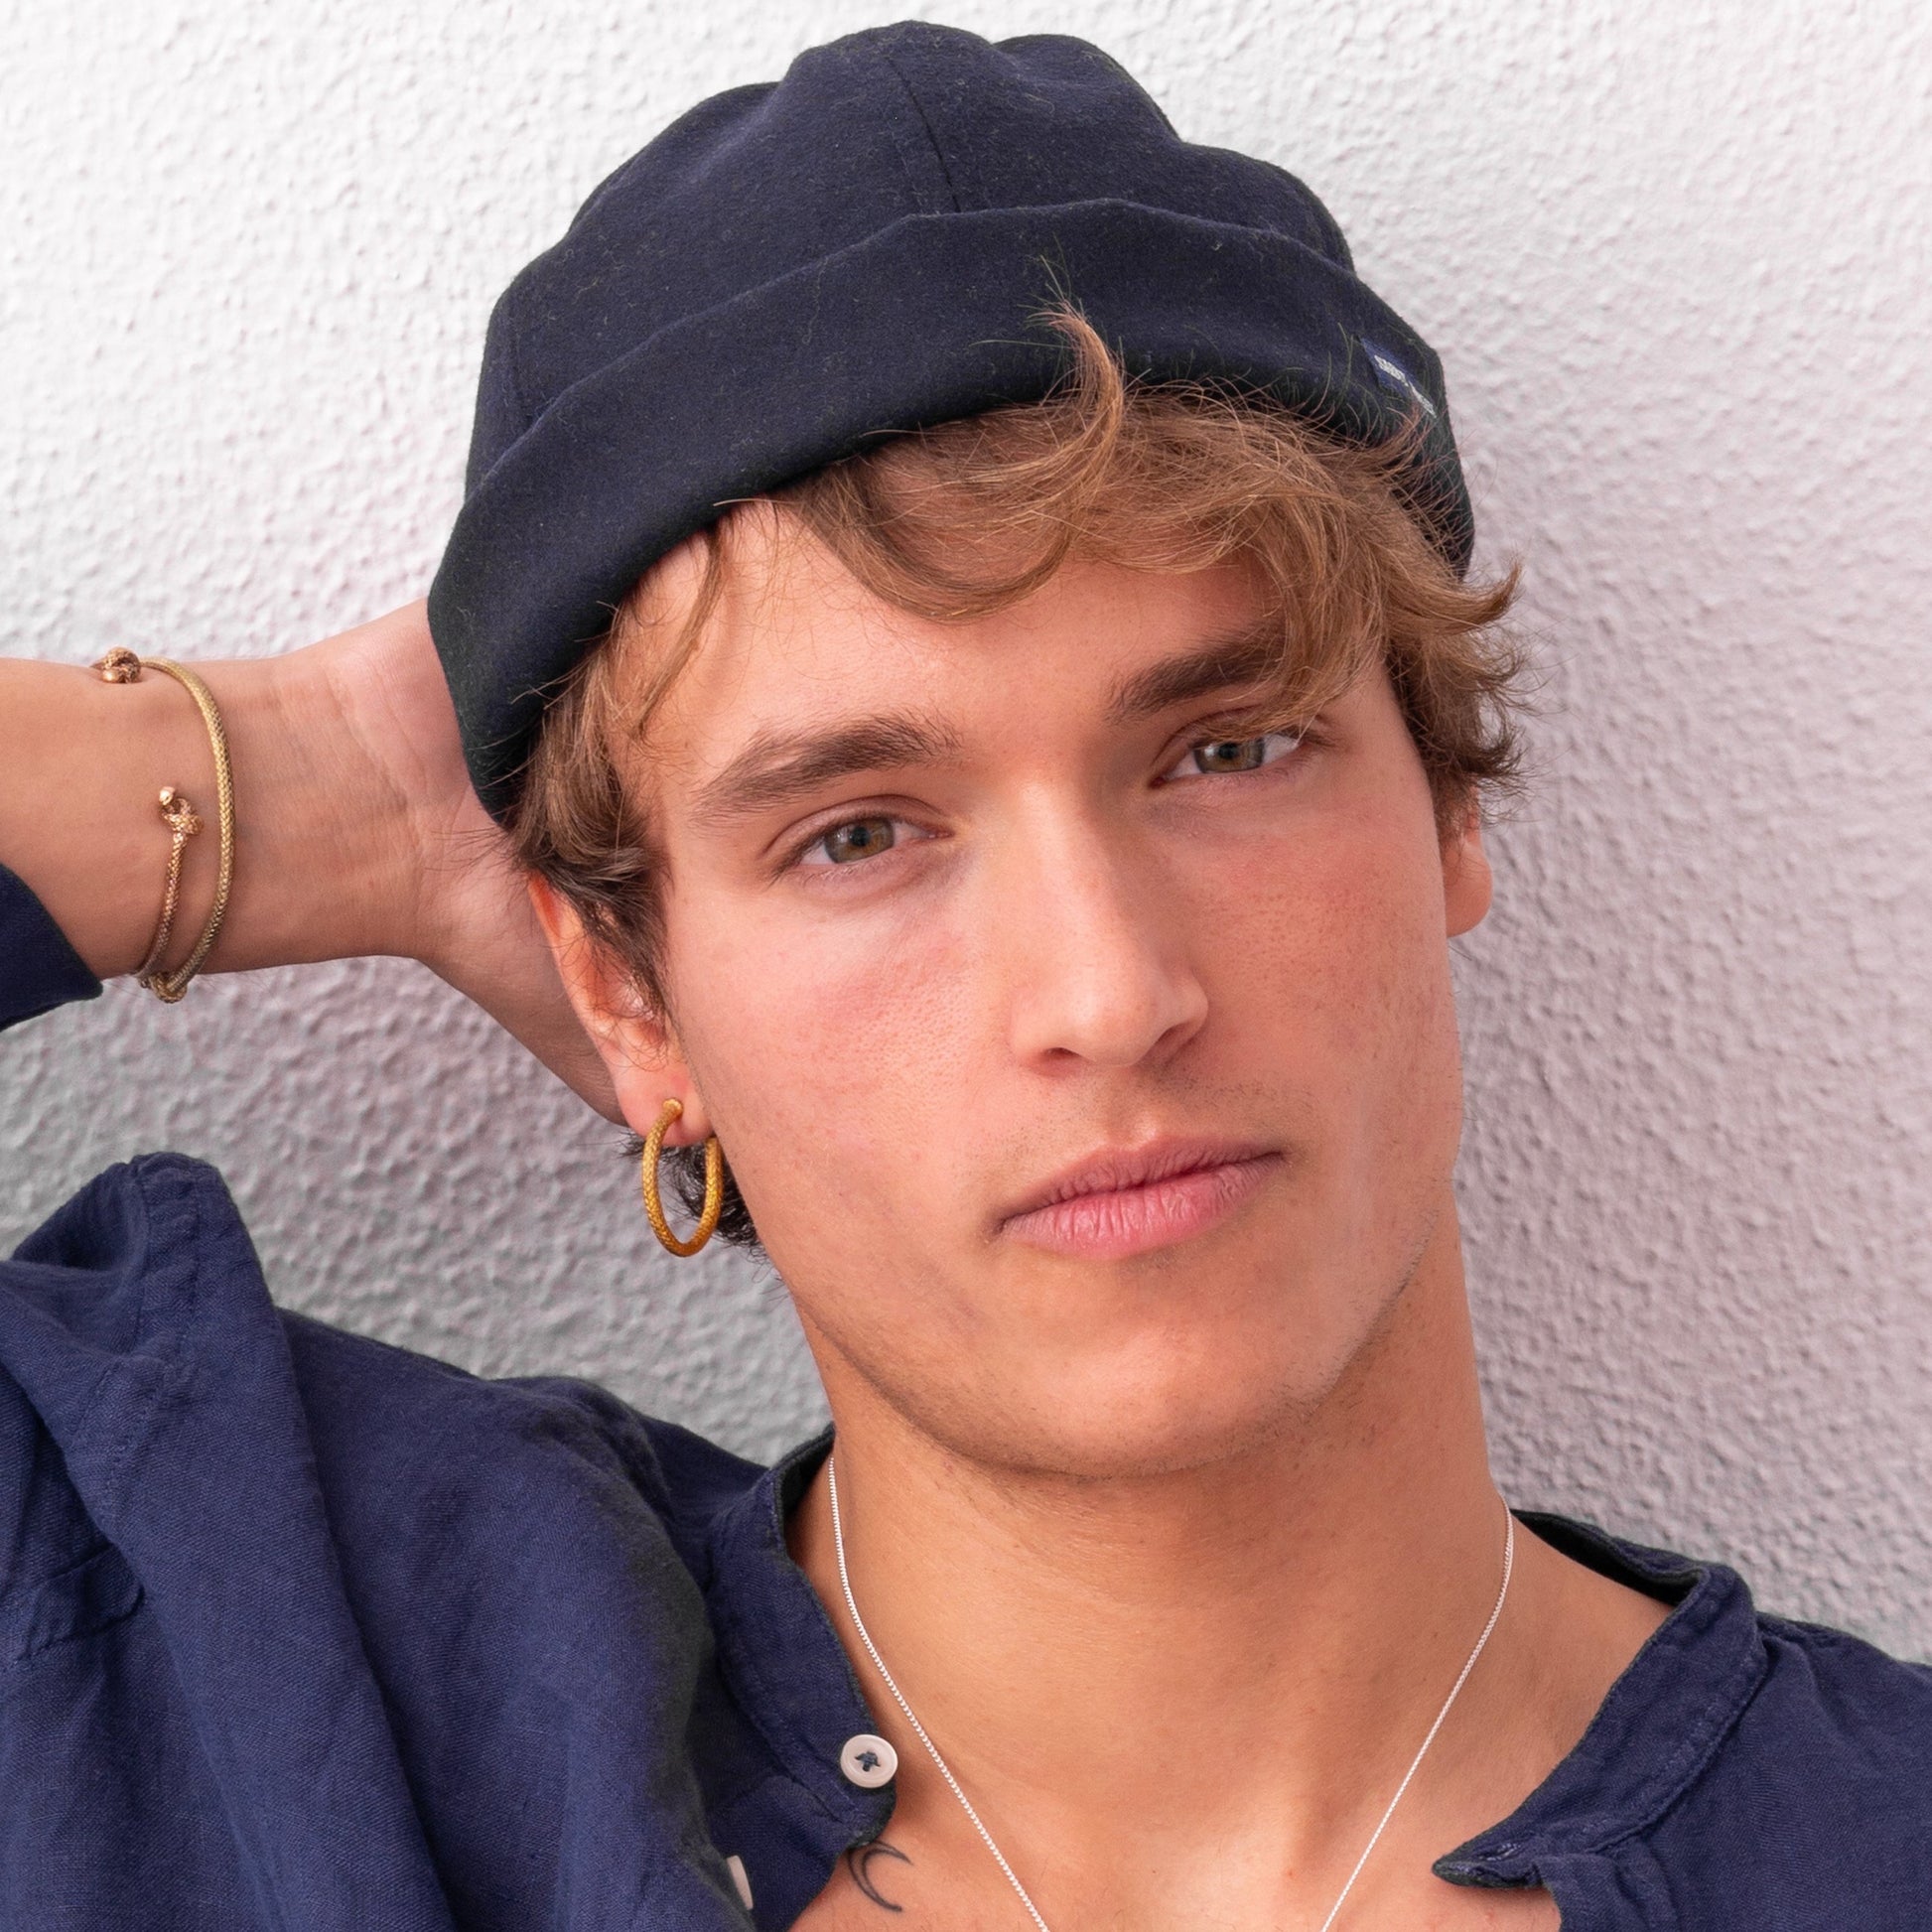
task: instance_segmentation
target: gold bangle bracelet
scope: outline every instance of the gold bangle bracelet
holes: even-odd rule
[[[205,682],[188,667],[161,657],[144,658],[122,645],[107,651],[94,667],[108,683],[135,683],[144,669],[159,671],[183,686],[197,706],[207,730],[215,767],[219,842],[218,872],[212,908],[199,940],[183,964],[171,973],[161,970],[177,909],[185,844],[203,825],[186,796],[175,786],[164,787],[160,795],[161,813],[173,836],[161,914],[149,953],[135,973],[136,981],[167,1005],[179,1002],[203,966],[218,935],[229,899],[233,868],[233,790],[228,747],[217,707]]]

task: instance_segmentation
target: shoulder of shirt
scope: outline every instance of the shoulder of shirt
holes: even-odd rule
[[[1779,1706],[1803,1709],[1817,1737],[1841,1737],[1877,1768],[1881,1764],[1902,1771],[1906,1766],[1932,1778],[1932,1664],[1901,1659],[1849,1631],[1759,1611],[1757,1619],[1769,1666],[1756,1703],[1767,1713]],[[1747,1712],[1743,1724],[1750,1725],[1754,1713]]]
[[[1756,1606],[1745,1581],[1725,1564],[1699,1560],[1618,1537],[1587,1523],[1542,1512],[1524,1511],[1521,1518],[1567,1555],[1619,1582],[1675,1604],[1694,1596],[1715,1607],[1715,1622],[1732,1631],[1754,1632],[1756,1641],[1737,1653],[1738,1734],[1746,1739],[1769,1724],[1823,1737],[1841,1727],[1873,1746],[1888,1738],[1908,1762],[1932,1764],[1932,1665],[1905,1661],[1845,1630],[1764,1611]],[[1664,1631],[1677,1637],[1675,1617]]]
[[[547,1467],[578,1482],[616,1482],[641,1496],[662,1521],[690,1568],[700,1572],[708,1522],[760,1479],[762,1468],[678,1424],[645,1416],[607,1388],[588,1379],[564,1375],[497,1378],[481,1376],[431,1355],[349,1331],[297,1311],[278,1310],[311,1434],[333,1485],[378,1480],[384,1471],[410,1471],[403,1504],[411,1513],[448,1508],[458,1489],[481,1486],[495,1492],[524,1487]]]
[[[487,1513],[569,1505],[651,1511],[689,1569],[702,1572],[709,1520],[752,1488],[761,1470],[678,1425],[646,1418],[604,1387],[568,1376],[488,1379],[415,1351],[274,1308],[234,1201],[214,1169],[185,1157],[161,1154],[111,1168],[86,1183],[0,1268],[0,1363],[65,1456],[97,1521],[110,1517],[125,1443],[153,1433],[154,1415],[191,1404],[203,1417],[193,1463],[181,1449],[180,1480],[216,1481],[221,1459],[259,1453],[262,1405],[293,1397],[317,1474],[346,1528],[368,1502],[396,1529]]]

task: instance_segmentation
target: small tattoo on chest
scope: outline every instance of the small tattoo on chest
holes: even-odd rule
[[[912,1863],[907,1856],[882,1839],[868,1844],[849,1848],[845,1855],[847,1866],[854,1883],[868,1900],[888,1911],[896,1913],[901,1912],[903,1908],[881,1893],[870,1873],[870,1865],[874,1860],[882,1857],[908,1864]]]

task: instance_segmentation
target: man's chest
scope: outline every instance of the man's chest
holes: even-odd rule
[[[795,1922],[795,1932],[1030,1932],[1031,1922],[1021,1900],[990,1862],[981,1872],[903,1854],[884,1841],[847,1855],[824,1889]],[[1352,1897],[1334,1932],[1558,1932],[1562,1921],[1555,1900],[1547,1890],[1487,1890],[1448,1884],[1428,1873]],[[1046,1915],[1053,1932],[1167,1932],[1183,1923],[1193,1932],[1316,1932],[1326,1906],[1289,1916],[1257,1918],[1253,1897],[1235,1897],[1205,1869],[1192,1897],[1146,1901],[1145,1910],[1125,1916],[1114,1899],[1090,1917],[1075,1905]]]

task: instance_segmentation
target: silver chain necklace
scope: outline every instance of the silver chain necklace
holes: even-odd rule
[[[897,1683],[870,1634],[857,1605],[848,1571],[834,1455],[827,1458],[827,1475],[836,1558],[844,1600],[852,1622],[872,1662],[905,1720],[1003,1872],[1038,1932],[1051,1932],[1049,1927]],[[1330,1932],[1368,1862],[1488,1642],[1503,1612],[1513,1573],[1515,1530],[1513,1515],[1505,1510],[1506,1532],[1500,1587],[1487,1621],[1375,1829],[1318,1931]]]

